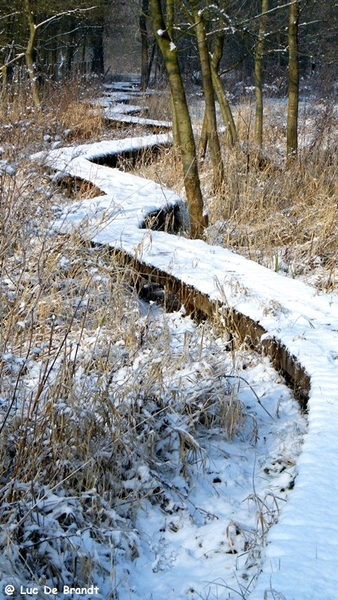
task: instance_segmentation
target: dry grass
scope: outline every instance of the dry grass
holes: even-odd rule
[[[324,269],[316,285],[329,291],[333,284],[331,273],[336,260],[336,241],[338,232],[336,219],[337,201],[337,146],[331,133],[338,126],[333,116],[323,112],[322,121],[307,119],[305,125],[309,128],[306,146],[300,148],[298,161],[293,164],[289,170],[285,170],[281,156],[285,141],[284,136],[276,141],[273,121],[269,120],[272,131],[268,129],[266,135],[266,153],[262,156],[251,150],[249,141],[244,149],[226,150],[226,181],[223,195],[210,199],[209,210],[211,223],[225,222],[226,226],[223,230],[222,243],[276,270],[282,269],[292,276],[307,275],[317,266],[321,265]]]
[[[85,585],[95,579],[95,571],[102,568],[102,555],[110,547],[113,555],[117,549],[131,559],[137,551],[132,532],[135,508],[144,497],[164,510],[171,505],[175,488],[166,486],[165,481],[178,474],[188,480],[205,456],[198,437],[213,426],[225,432],[230,439],[243,427],[245,416],[242,406],[223,377],[217,390],[213,390],[211,375],[208,390],[205,384],[205,372],[194,380],[194,362],[204,355],[203,344],[196,338],[180,349],[173,350],[167,323],[141,317],[137,298],[130,285],[130,275],[104,250],[83,246],[77,237],[64,239],[50,234],[40,221],[35,234],[6,250],[0,293],[2,325],[0,342],[1,404],[0,482],[1,486],[0,522],[1,526],[0,546],[11,548],[11,578],[23,582],[42,572],[47,583]],[[93,562],[93,552],[84,546],[80,531],[88,529],[99,558]],[[68,580],[58,567],[54,554],[57,550],[68,569]],[[112,538],[112,531],[125,530],[124,540]],[[78,555],[85,562],[83,570],[78,571]],[[194,390],[194,396],[187,393],[190,385]]]
[[[325,106],[318,103],[301,106],[299,159],[289,170],[285,169],[286,122],[285,103],[269,103],[266,109],[263,152],[257,150],[253,141],[253,108],[250,104],[237,107],[235,114],[239,137],[239,146],[230,149],[223,135],[222,140],[225,171],[225,184],[221,192],[215,194],[212,188],[211,167],[208,157],[200,166],[200,176],[210,227],[206,234],[207,241],[228,247],[277,271],[281,270],[293,277],[303,276],[320,290],[330,291],[337,288],[336,255],[336,244],[338,229],[336,216],[338,192],[337,180],[338,164],[337,144],[335,138],[337,130],[337,117],[334,105]],[[169,187],[184,195],[184,183],[181,173],[178,149],[173,148],[163,153],[156,165],[145,165],[140,168],[141,174]]]
[[[188,488],[207,463],[203,442],[216,432],[232,441],[238,433],[254,445],[258,435],[256,421],[237,398],[239,380],[224,373],[226,363],[232,376],[236,371],[236,351],[230,352],[228,364],[219,349],[228,346],[223,323],[205,324],[187,331],[181,344],[173,343],[168,318],[158,319],[140,313],[139,301],[133,286],[134,272],[122,267],[107,250],[84,245],[76,231],[69,237],[58,236],[51,226],[69,197],[80,200],[98,192],[83,185],[57,190],[49,177],[28,161],[29,153],[73,140],[91,141],[122,133],[104,129],[101,119],[84,103],[81,88],[73,85],[48,99],[41,114],[28,106],[26,96],[18,95],[3,113],[0,130],[3,165],[0,175],[0,502],[0,547],[3,557],[1,576],[4,582],[25,584],[33,581],[62,588],[63,583],[78,586],[107,581],[107,594],[119,595],[115,579],[115,556],[131,561],[138,555],[135,513],[143,501],[158,505],[167,517],[182,507],[182,495],[172,482],[184,478]],[[223,241],[244,252],[259,252],[272,234],[264,219],[275,218],[295,189],[291,175],[271,163],[262,170],[243,150],[225,148],[227,179],[223,197],[212,195],[207,160],[201,168],[202,183],[212,222],[226,221]],[[145,159],[138,167],[138,172],[182,193],[178,149],[161,152],[155,164]],[[152,118],[169,118],[169,104],[155,96],[150,98]],[[266,503],[254,497],[260,512],[257,529],[270,527]],[[328,173],[329,162],[321,153],[322,167],[317,174],[332,185],[334,171]],[[280,232],[279,243],[292,242],[291,225],[287,233]],[[285,198],[272,208],[281,189]],[[297,171],[297,189],[302,190],[302,177]],[[313,186],[311,203],[319,210]],[[301,203],[293,218],[301,220]],[[249,134],[243,124],[243,138]]]
[[[134,103],[144,107],[144,112],[143,116],[148,117],[152,119],[158,120],[171,121],[171,117],[172,113],[171,108],[171,103],[169,91],[165,89],[166,90],[154,90],[148,94],[147,92],[139,99]]]
[[[0,137],[0,143],[10,148],[16,146],[30,152],[40,149],[50,143],[65,143],[75,139],[79,143],[91,140],[97,140],[102,139],[103,131],[103,122],[102,115],[94,111],[92,106],[85,100],[92,98],[94,93],[92,84],[84,85],[74,79],[67,84],[55,84],[44,97],[42,111],[37,110],[32,106],[29,90],[22,87],[10,96],[6,104],[0,104],[0,118],[1,122]]]
[[[86,103],[82,103],[75,100],[68,105],[65,111],[60,111],[57,120],[60,127],[65,131],[70,131],[67,137],[70,142],[76,140],[76,142],[83,141],[93,140],[102,138],[103,132],[103,122],[102,115],[89,107]]]

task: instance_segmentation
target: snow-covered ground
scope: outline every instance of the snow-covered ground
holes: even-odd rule
[[[136,513],[135,532],[138,538],[137,555],[132,564],[128,561],[116,562],[116,588],[120,599],[137,598],[141,600],[166,597],[171,599],[234,598],[241,594],[245,598],[253,586],[261,565],[261,554],[265,544],[267,531],[278,519],[294,481],[297,460],[301,447],[306,424],[288,390],[276,378],[268,361],[252,356],[245,370],[240,369],[232,380],[215,375],[210,379],[210,347],[209,356],[197,364],[198,376],[182,372],[177,383],[188,407],[202,398],[199,375],[209,384],[204,385],[204,392],[212,394],[214,402],[222,407],[224,384],[233,384],[239,376],[236,397],[243,403],[243,426],[231,440],[217,422],[209,431],[201,430],[195,439],[190,442],[185,422],[172,417],[171,426],[181,436],[180,443],[185,439],[187,458],[186,473],[182,469],[177,454],[182,451],[178,440],[172,449],[167,448],[167,441],[163,440],[166,463],[163,469],[162,498],[158,504],[144,499]],[[141,470],[131,484],[152,487],[152,477],[148,470]],[[259,395],[270,415],[258,404],[255,392]],[[191,381],[189,385],[184,384],[185,374]],[[222,357],[222,368],[228,362]]]
[[[161,232],[138,229],[148,211],[181,201],[172,192],[153,183],[89,162],[96,156],[103,156],[99,144],[77,149],[58,149],[38,159],[55,169],[89,181],[101,189],[105,196],[74,204],[66,209],[55,207],[57,219],[54,227],[66,232],[77,226],[83,236],[99,243],[123,249],[143,262],[168,272],[214,300],[219,300],[259,323],[266,331],[265,337],[278,339],[300,363],[312,380],[308,407],[308,428],[297,464],[297,475],[293,492],[261,545],[262,560],[246,553],[251,545],[251,535],[246,526],[247,519],[261,518],[262,506],[271,514],[271,507],[286,485],[279,480],[281,468],[267,464],[266,444],[275,439],[277,456],[284,444],[283,466],[293,462],[296,453],[290,455],[298,420],[288,397],[280,413],[274,392],[266,407],[271,416],[260,410],[254,416],[255,420],[267,419],[268,429],[259,434],[257,444],[249,458],[241,444],[228,446],[224,440],[214,437],[202,441],[196,452],[194,488],[188,491],[180,477],[174,482],[179,504],[171,507],[167,516],[156,507],[152,509],[141,503],[136,519],[142,547],[128,565],[122,560],[116,568],[116,582],[118,598],[211,598],[245,598],[250,584],[250,568],[255,563],[260,573],[249,600],[271,600],[276,598],[290,600],[333,600],[337,597],[338,529],[336,502],[338,491],[337,464],[337,422],[338,299],[318,292],[299,281],[285,278],[225,249]],[[276,474],[276,485],[272,492],[257,492],[257,486],[271,470]],[[151,481],[151,474],[141,470],[133,483]],[[235,451],[237,456],[228,467],[222,459]],[[244,486],[243,497],[239,491],[249,473],[251,492]],[[263,362],[256,373],[261,381],[267,364]],[[243,398],[252,413],[249,388]],[[255,516],[246,514],[250,503],[255,505]],[[207,469],[199,474],[199,461],[206,461]],[[113,142],[105,148],[105,153],[114,152]],[[226,510],[233,502],[237,513]],[[236,563],[228,563],[235,553]]]
[[[31,592],[38,598],[99,600],[160,598],[165,594],[169,599],[227,598],[248,593],[259,571],[268,530],[277,520],[294,485],[306,424],[290,391],[268,361],[250,351],[229,352],[226,334],[220,329],[216,336],[209,323],[198,326],[180,312],[167,315],[154,304],[150,306],[133,298],[125,308],[124,319],[130,321],[132,335],[142,340],[137,349],[130,348],[119,332],[110,332],[111,322],[94,330],[70,333],[65,350],[53,364],[49,378],[51,388],[58,381],[66,353],[75,369],[71,397],[54,400],[43,443],[47,459],[53,448],[49,441],[51,429],[69,427],[68,437],[65,430],[66,455],[60,439],[56,451],[60,465],[50,483],[47,468],[25,484],[19,474],[2,488],[1,518],[4,524],[0,533],[1,559],[1,589],[6,596],[6,586],[15,586],[15,599]],[[88,429],[96,442],[89,460],[94,483],[97,471],[96,463],[102,463],[102,476],[112,480],[110,486],[87,484],[80,493],[57,477],[60,468],[70,476],[85,467],[74,444],[74,430],[77,426],[85,441]],[[13,418],[26,410],[25,394],[37,389],[46,363],[47,347],[40,344],[24,360],[25,370],[20,378]],[[5,367],[0,411],[2,424],[7,407],[5,397],[23,364],[14,351],[2,356]],[[120,434],[126,451],[113,454],[119,443],[114,438],[119,422],[99,436],[106,393],[109,408],[125,418],[125,425]],[[94,293],[107,303],[109,284],[93,266],[93,283],[84,299],[85,304]],[[110,384],[98,366],[110,354]],[[97,587],[97,592],[68,593],[67,588],[84,589],[82,581]],[[59,261],[61,271],[72,266],[65,250]],[[62,290],[72,292],[74,280],[62,278]],[[22,437],[12,430],[10,440],[13,444]],[[14,490],[16,501],[8,501]],[[34,451],[39,455],[39,440]],[[109,500],[113,488],[116,496]]]

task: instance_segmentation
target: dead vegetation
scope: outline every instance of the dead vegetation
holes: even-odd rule
[[[152,319],[150,312],[141,312],[130,269],[123,268],[107,250],[84,245],[76,234],[68,238],[56,235],[51,226],[69,199],[83,199],[99,192],[81,184],[65,189],[29,161],[29,153],[75,141],[95,141],[103,137],[132,134],[105,128],[99,115],[85,102],[80,88],[75,87],[61,98],[50,98],[49,107],[42,115],[30,108],[25,97],[19,97],[2,113],[0,180],[0,271],[0,435],[0,547],[7,556],[1,572],[4,581],[39,581],[55,584],[87,585],[98,579],[107,581],[107,589],[111,590],[117,552],[130,562],[138,556],[138,542],[134,527],[136,509],[145,501],[160,508],[169,519],[183,508],[181,492],[171,483],[175,478],[186,481],[187,489],[197,471],[203,471],[206,461],[204,441],[216,433],[231,441],[240,436],[254,447],[259,436],[258,424],[238,397],[237,368],[247,351],[232,347],[220,357],[220,347],[229,349],[229,338],[222,325],[215,323],[192,327],[173,345],[169,321]],[[231,150],[223,138],[226,173],[225,187],[216,195],[210,185],[208,158],[201,166],[201,178],[210,219],[207,240],[226,246],[292,276],[315,274],[312,283],[328,292],[336,289],[336,262],[337,156],[332,134],[336,126],[335,114],[323,111],[306,117],[311,139],[301,151],[299,163],[286,172],[283,163],[284,132],[276,115],[267,119],[265,156],[250,147],[251,107],[238,110],[240,145]],[[255,493],[247,499],[256,507],[257,525],[255,532],[245,532],[245,546],[236,548],[231,522],[226,529],[229,554],[245,550],[250,558],[280,511],[275,495],[264,501]],[[179,155],[173,147],[158,154],[155,164],[146,159],[137,163],[137,172],[182,193]],[[156,100],[157,118],[168,118],[168,102],[162,107]]]
[[[266,110],[264,151],[257,151],[251,140],[253,125],[253,107],[249,105],[236,108],[236,120],[240,141],[238,147],[230,148],[223,135],[223,147],[225,171],[225,184],[223,189],[215,193],[210,182],[210,166],[208,158],[200,165],[201,181],[204,193],[205,204],[209,214],[209,228],[205,235],[208,242],[226,246],[274,270],[282,272],[292,277],[302,277],[321,291],[334,291],[337,286],[336,255],[336,242],[338,233],[336,216],[338,192],[337,175],[338,168],[337,147],[335,136],[337,129],[337,114],[333,104],[325,105],[301,103],[299,160],[286,171],[284,162],[285,132],[283,125],[285,118],[285,103],[279,102],[268,104]],[[155,165],[141,167],[142,174],[174,189],[183,196],[183,181],[180,177],[179,156],[176,148],[166,150]]]
[[[169,482],[173,476],[190,478],[197,464],[203,463],[204,451],[200,441],[216,428],[230,440],[240,431],[252,441],[256,436],[254,420],[246,418],[244,407],[237,397],[236,388],[228,382],[225,372],[217,375],[217,387],[213,382],[219,354],[218,341],[208,324],[202,329],[194,327],[173,345],[167,319],[152,319],[150,313],[141,313],[130,270],[122,268],[107,250],[84,245],[75,232],[71,238],[57,235],[51,225],[69,199],[50,176],[29,162],[29,153],[40,145],[43,149],[80,135],[80,141],[98,136],[97,117],[80,102],[76,111],[71,97],[68,107],[61,101],[60,113],[40,114],[28,109],[29,119],[23,105],[13,105],[3,117],[1,135],[3,147],[0,177],[1,194],[0,207],[0,308],[1,312],[0,357],[0,547],[8,555],[2,569],[3,581],[29,582],[33,579],[49,584],[87,585],[99,576],[111,585],[111,562],[117,550],[131,560],[138,554],[133,525],[135,508],[144,497],[169,513],[180,496]],[[232,374],[236,370],[233,354],[227,364]],[[204,367],[195,373],[195,363],[202,360]],[[75,191],[83,198],[83,188]],[[84,531],[91,549],[84,542]]]

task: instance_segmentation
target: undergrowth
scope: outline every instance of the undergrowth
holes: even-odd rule
[[[289,169],[285,170],[286,120],[286,103],[277,101],[267,104],[265,111],[264,149],[258,151],[253,141],[254,106],[245,104],[235,107],[234,111],[239,138],[238,146],[232,148],[228,146],[225,135],[221,136],[225,174],[224,188],[216,193],[212,189],[210,173],[211,167],[208,156],[200,165],[200,175],[206,209],[209,215],[209,228],[206,233],[206,240],[210,243],[226,246],[274,270],[282,272],[292,277],[303,277],[320,290],[331,291],[337,288],[336,254],[337,224],[336,216],[338,191],[337,186],[338,157],[336,140],[337,128],[337,112],[333,100],[324,104],[314,99],[300,104],[299,156]],[[172,188],[184,196],[184,183],[181,175],[179,153],[175,147],[163,153],[156,165],[145,165],[142,169],[142,174]]]
[[[216,428],[231,440],[241,431],[253,442],[256,434],[254,421],[246,418],[244,408],[223,369],[219,374],[219,345],[226,341],[214,337],[210,327],[204,325],[202,331],[187,320],[185,333],[171,331],[180,328],[173,315],[169,327],[167,319],[142,309],[133,286],[134,276],[132,270],[120,266],[112,253],[99,247],[85,246],[76,232],[71,236],[60,236],[53,229],[53,223],[67,199],[54,185],[52,179],[26,159],[39,140],[43,147],[60,141],[58,132],[70,128],[79,135],[78,120],[57,121],[32,113],[32,121],[23,127],[23,106],[16,114],[7,114],[0,133],[4,144],[1,170],[0,313],[0,547],[3,557],[0,574],[3,581],[20,585],[31,582],[59,587],[63,585],[82,586],[105,580],[107,598],[114,586],[114,560],[117,553],[131,560],[137,556],[137,537],[134,530],[135,511],[144,499],[170,513],[181,503],[180,494],[171,482],[176,477],[184,478],[188,486],[195,470],[202,467],[206,456],[200,440]],[[233,363],[230,359],[228,368],[234,374]],[[202,361],[198,371],[195,367],[196,361]],[[69,112],[74,120],[71,99]],[[17,147],[22,149],[18,158]]]
[[[258,436],[256,420],[238,398],[236,352],[226,352],[228,337],[207,323],[198,327],[187,319],[183,333],[179,322],[183,312],[164,317],[141,304],[134,288],[135,275],[131,269],[121,267],[114,254],[99,247],[86,246],[76,230],[70,237],[58,235],[52,225],[69,199],[50,176],[29,162],[29,155],[36,150],[48,149],[75,140],[82,142],[108,136],[100,116],[85,103],[80,86],[69,86],[63,95],[51,95],[42,112],[35,111],[19,93],[9,106],[2,107],[0,182],[0,436],[0,547],[3,557],[0,573],[3,582],[18,584],[33,582],[50,586],[86,586],[100,581],[103,598],[118,598],[115,567],[121,558],[132,561],[139,555],[135,516],[143,502],[158,506],[167,516],[183,509],[182,491],[174,482],[183,481],[188,497],[196,472],[203,472],[207,460],[203,441],[217,432],[230,441],[241,435],[254,447]],[[272,241],[273,219],[287,207],[300,229],[303,204],[310,205],[322,215],[305,158],[301,164],[310,185],[305,195],[300,172],[286,173],[273,163],[260,172],[241,149],[226,149],[227,186],[222,196],[213,197],[207,183],[207,162],[202,172],[211,222],[226,222],[223,243],[255,254]],[[151,177],[171,187],[183,186],[177,175],[179,160],[176,148],[161,153],[155,167],[144,160],[140,171]],[[333,156],[324,157],[319,146],[311,150],[322,161],[317,174],[323,202],[334,197]],[[310,216],[306,228],[312,228],[308,241],[327,247],[334,228],[327,210],[325,236],[320,237]],[[278,245],[291,243],[291,226],[286,230],[289,215],[278,229]],[[256,537],[263,537],[274,519],[265,518],[257,524],[262,530]],[[87,198],[87,189],[74,189],[75,199]],[[234,551],[232,535],[228,534],[229,554]],[[259,220],[264,223],[259,234],[256,230]],[[254,495],[250,501],[260,504]]]

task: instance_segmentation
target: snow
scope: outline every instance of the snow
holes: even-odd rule
[[[106,108],[110,108],[114,109],[115,106],[121,106],[121,112],[123,111],[122,107],[128,110],[128,102],[135,98],[139,98],[141,94],[134,92],[118,92],[110,91],[107,95],[100,97],[94,99],[96,100],[92,100],[88,103],[96,107]],[[139,110],[144,110],[144,107],[139,106]]]
[[[260,573],[249,600],[270,600],[278,598],[289,600],[333,600],[337,597],[338,531],[337,508],[338,487],[337,466],[338,438],[337,366],[338,356],[338,301],[336,297],[319,293],[302,282],[286,278],[226,249],[208,245],[202,241],[139,228],[147,213],[177,203],[183,209],[183,202],[176,194],[152,182],[89,162],[95,158],[125,149],[169,142],[167,136],[150,136],[141,139],[111,142],[56,150],[36,158],[58,171],[92,182],[106,194],[101,197],[72,204],[54,224],[54,228],[66,232],[78,226],[83,236],[99,243],[122,249],[145,263],[167,272],[214,300],[218,300],[260,323],[266,332],[264,337],[278,339],[297,359],[312,380],[308,404],[308,428],[297,464],[297,476],[294,489],[277,520],[267,535]],[[224,508],[220,499],[228,498],[227,486],[222,482],[219,493],[220,505],[208,507],[204,490],[216,486],[196,472],[196,488],[188,499],[192,506],[199,506],[202,512],[190,514],[191,530],[184,528],[180,534],[180,511],[166,520],[159,510],[138,515],[140,530],[144,531],[143,552],[136,560],[128,581],[129,589],[123,587],[126,576],[124,569],[119,584],[124,590],[123,598],[195,598],[199,597],[235,598],[225,583],[228,573],[225,555],[219,552],[221,542],[226,538],[236,539],[227,517],[221,515]],[[227,480],[242,482],[241,470],[247,468],[253,473],[257,457],[253,451],[251,464],[239,457],[238,464]],[[207,445],[205,450],[213,475],[222,470],[218,462],[219,452]],[[237,490],[234,501],[240,508],[238,519],[245,521],[245,504]],[[202,596],[201,589],[193,592],[196,576],[207,583]],[[233,452],[223,441],[218,441],[221,452]],[[210,571],[205,556],[216,556]],[[279,435],[272,427],[269,436]],[[162,519],[163,532],[159,534],[159,523]],[[262,411],[260,417],[269,419]],[[181,511],[188,511],[186,503]]]
[[[104,118],[107,120],[115,121],[126,124],[132,124],[147,127],[159,128],[164,129],[171,129],[172,125],[171,121],[158,120],[132,116],[124,114],[124,111],[119,112],[114,110],[106,109],[104,112]]]
[[[107,119],[109,115],[124,114],[126,115],[131,114],[137,114],[143,111],[148,110],[143,107],[139,105],[134,105],[119,103],[115,103],[114,106],[110,107],[110,106],[105,109],[104,115]]]
[[[171,431],[190,445],[188,451],[190,459],[186,475],[182,476],[176,448],[167,441],[167,436],[163,434],[162,492],[164,496],[160,506],[147,501],[147,489],[153,485],[151,472],[142,466],[128,483],[128,488],[142,485],[145,497],[136,516],[135,528],[139,535],[138,554],[131,565],[122,559],[116,563],[116,586],[120,598],[136,597],[141,600],[160,597],[164,594],[169,598],[196,599],[215,592],[221,598],[229,598],[227,585],[236,587],[236,577],[241,578],[246,588],[259,563],[259,551],[255,529],[260,500],[267,508],[265,518],[274,521],[278,510],[274,502],[273,493],[279,496],[278,503],[285,500],[285,489],[290,485],[294,472],[292,457],[298,456],[300,449],[296,431],[304,433],[304,423],[288,390],[276,378],[271,388],[272,369],[267,359],[253,361],[245,371],[251,384],[240,387],[240,398],[253,420],[246,423],[245,430],[240,431],[235,443],[229,442],[216,426],[206,435],[190,438],[187,420],[174,414],[168,415]],[[221,359],[220,369],[229,369],[229,353],[226,359],[220,349],[210,345],[208,354],[195,361],[199,371],[194,373],[189,364],[189,374],[182,371],[175,374],[180,381],[177,389],[191,406],[208,392],[215,394],[221,402],[223,383],[221,377],[211,379],[210,351],[217,352],[214,356]],[[171,349],[172,355],[177,354],[180,346],[184,346],[185,331],[189,321],[184,325],[177,314],[169,318],[169,327],[174,332]],[[272,412],[279,415],[277,419],[270,417],[256,402],[252,388],[258,389]],[[251,486],[256,471],[258,475],[254,494]],[[268,481],[268,473],[272,473],[272,483]],[[256,423],[260,434],[256,438]],[[189,332],[194,336],[192,327]]]

